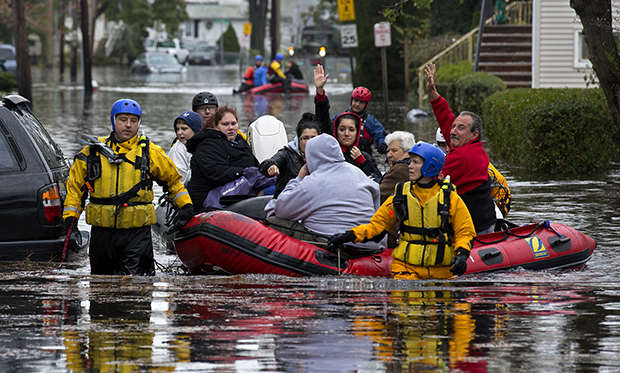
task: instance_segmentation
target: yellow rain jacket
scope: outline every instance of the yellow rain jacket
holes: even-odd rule
[[[437,254],[439,250],[440,236],[431,237],[413,233],[408,233],[401,230],[399,243],[392,253],[394,260],[391,267],[393,278],[448,278],[452,277],[449,264],[457,249],[461,248],[470,251],[472,246],[472,241],[475,236],[475,229],[468,210],[466,206],[455,190],[450,190],[448,223],[452,232],[444,232],[445,246],[445,251],[439,255],[444,257],[437,263]],[[438,211],[437,202],[443,202],[443,191],[438,183],[426,189],[408,182],[404,184],[403,191],[407,199],[408,219],[403,222],[405,226],[421,228],[437,228],[441,226],[441,221]],[[352,229],[356,236],[355,243],[374,238],[384,231],[390,231],[398,222],[394,208],[394,195],[391,195],[381,206],[373,216],[369,224],[356,227]],[[405,277],[399,277],[402,273],[406,273]],[[407,277],[410,273],[414,277]]]
[[[506,217],[510,209],[511,198],[511,194],[506,180],[500,172],[489,162],[488,171],[489,176],[492,180],[491,189],[491,196],[494,202],[500,210],[504,218]]]
[[[114,142],[108,137],[98,138],[118,154],[124,155],[125,160],[119,163],[112,163],[98,152],[90,159],[99,158],[91,163],[96,165],[89,170],[87,166],[92,147],[87,145],[76,157],[70,171],[63,218],[72,217],[78,218],[82,212],[87,194],[90,193],[90,202],[86,207],[86,222],[91,225],[106,228],[124,229],[150,226],[156,222],[155,210],[152,203],[154,196],[151,183],[156,180],[170,194],[170,198],[179,208],[192,202],[188,193],[181,181],[181,177],[172,161],[161,148],[145,138],[140,142],[138,135],[123,143]],[[141,160],[146,152],[149,162]],[[100,164],[100,171],[96,172],[97,164]]]

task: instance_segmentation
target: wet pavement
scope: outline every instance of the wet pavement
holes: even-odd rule
[[[514,197],[510,219],[520,224],[549,219],[572,226],[596,239],[599,247],[583,270],[533,272],[521,270],[493,274],[465,276],[454,281],[407,281],[349,276],[297,278],[260,275],[234,276],[187,276],[182,272],[179,260],[157,244],[158,271],[156,277],[91,276],[85,252],[75,262],[63,263],[0,263],[0,372],[131,372],[135,371],[224,372],[614,372],[620,371],[620,284],[619,277],[620,248],[615,239],[620,227],[619,199],[620,167],[616,166],[604,175],[561,177],[535,174],[505,166],[491,155],[492,161],[507,178]],[[189,107],[192,96],[203,89],[215,93],[221,103],[238,107],[242,128],[259,115],[269,113],[282,119],[290,135],[302,112],[313,111],[312,96],[270,97],[232,96],[232,89],[240,83],[238,67],[191,67],[185,77],[133,78],[126,68],[98,68],[92,74],[100,86],[91,103],[83,103],[81,88],[59,83],[58,74],[33,70],[34,112],[70,158],[81,148],[73,138],[76,132],[104,135],[110,132],[109,110],[115,99],[128,96],[140,102],[144,112],[143,128],[152,140],[167,149],[174,136],[171,125],[175,117]],[[406,129],[413,132],[418,140],[433,140],[435,124],[432,120],[410,124],[403,119],[408,103],[392,99],[388,130]],[[351,84],[337,82],[326,87],[336,113],[346,109]],[[379,118],[383,106],[379,98],[369,109]],[[82,220],[79,227],[89,229]]]

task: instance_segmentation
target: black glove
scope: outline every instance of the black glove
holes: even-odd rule
[[[388,147],[386,143],[382,143],[377,146],[376,147],[377,152],[381,154],[386,154],[387,152]]]
[[[82,241],[82,237],[80,232],[78,228],[78,219],[74,217],[69,217],[64,220],[63,225],[63,234],[66,240],[68,240],[68,248],[77,253],[81,250]]]
[[[467,268],[467,260],[469,257],[469,251],[462,249],[457,249],[457,256],[452,259],[450,263],[451,267],[450,272],[457,276],[461,276],[466,272]]]
[[[186,204],[178,211],[177,215],[173,218],[172,222],[172,226],[170,228],[166,233],[168,235],[172,234],[182,229],[185,225],[194,215],[194,210],[192,204]]]
[[[348,231],[330,236],[328,240],[328,245],[334,246],[341,245],[345,243],[355,241],[356,237],[353,231],[349,230]]]

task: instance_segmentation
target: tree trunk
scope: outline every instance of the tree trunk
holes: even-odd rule
[[[65,28],[65,22],[66,4],[66,0],[61,0],[61,6],[59,22],[58,28],[59,34],[59,64],[60,78],[63,82],[64,66],[65,62],[64,55],[64,50]]]
[[[90,41],[89,30],[90,30],[89,23],[89,14],[90,14],[87,0],[81,0],[81,9],[82,15],[81,20],[82,42],[82,52],[83,82],[85,95],[88,96],[92,95],[92,65]]]
[[[18,77],[17,85],[19,94],[32,102],[32,93],[31,70],[29,55],[29,47],[28,43],[24,4],[22,0],[12,0],[12,6],[14,29],[14,35],[16,51],[17,73]]]
[[[592,63],[593,68],[602,89],[606,97],[610,112],[618,130],[620,130],[620,58],[612,27],[612,6],[610,0],[571,0],[570,6],[576,11],[582,22],[585,40],[588,46],[589,55],[589,59]]]
[[[75,83],[77,79],[77,58],[78,60],[77,51],[78,46],[77,37],[77,30],[79,19],[78,9],[78,5],[77,0],[71,0],[72,8],[72,35],[71,50],[70,73],[70,80]]]

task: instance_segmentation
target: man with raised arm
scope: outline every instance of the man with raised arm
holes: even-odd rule
[[[435,82],[435,64],[430,64],[424,69],[427,76],[427,88],[432,108],[442,133],[450,150],[446,156],[446,162],[442,172],[444,176],[450,175],[451,181],[457,188],[457,192],[469,209],[477,234],[482,234],[492,232],[496,221],[495,207],[491,194],[491,180],[488,174],[489,158],[482,145],[481,139],[482,133],[482,119],[475,113],[464,111],[457,116],[453,114],[446,100],[437,93]]]

